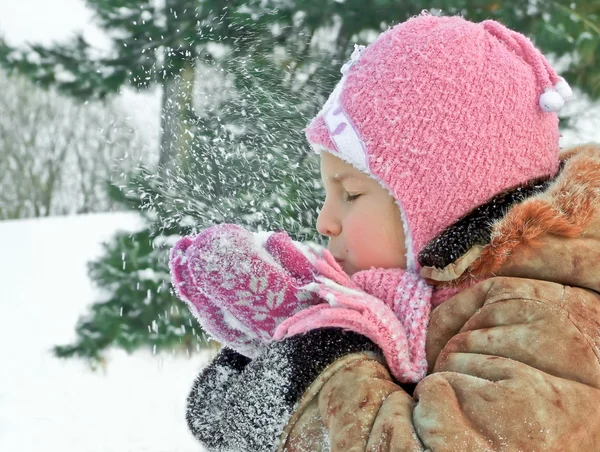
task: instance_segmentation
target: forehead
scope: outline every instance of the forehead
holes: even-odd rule
[[[349,177],[358,178],[366,178],[367,176],[348,163],[328,152],[321,152],[321,171],[323,179],[338,181]]]

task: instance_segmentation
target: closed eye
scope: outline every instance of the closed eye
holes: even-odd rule
[[[351,194],[346,192],[344,197],[344,201],[349,202],[351,202],[361,196],[361,194]]]

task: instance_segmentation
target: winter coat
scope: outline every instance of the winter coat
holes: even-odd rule
[[[464,283],[469,286],[436,308],[431,317],[427,342],[429,373],[415,388],[403,387],[394,382],[374,344],[359,335],[337,329],[318,330],[269,346],[252,362],[226,349],[197,379],[188,400],[188,422],[194,434],[211,450],[312,452],[327,451],[600,451],[600,148],[589,144],[563,154],[560,173],[550,181],[537,181],[501,195],[445,231],[420,256],[425,277],[446,284]]]

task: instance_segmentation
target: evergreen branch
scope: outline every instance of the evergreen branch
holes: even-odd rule
[[[561,4],[556,1],[553,1],[550,3],[558,9],[575,17],[583,23],[585,24],[597,34],[600,35],[600,25],[596,24],[575,10]]]

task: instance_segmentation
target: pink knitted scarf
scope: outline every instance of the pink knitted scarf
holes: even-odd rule
[[[319,295],[326,302],[303,310],[282,323],[276,330],[274,336],[276,340],[302,333],[314,329],[325,327],[339,327],[353,331],[368,337],[381,348],[387,364],[395,378],[402,382],[417,382],[427,374],[427,364],[425,350],[426,333],[432,304],[432,288],[418,274],[400,269],[378,269],[374,268],[354,274],[351,279],[341,273],[341,269],[337,268],[337,275],[327,275],[327,279],[319,279],[324,283],[317,286]],[[316,264],[317,268],[321,268],[320,262]]]

